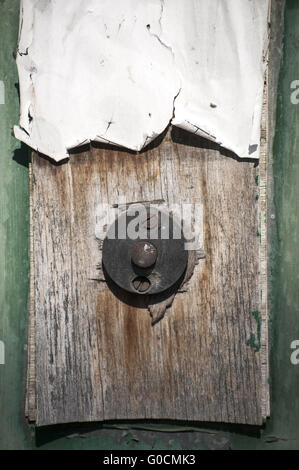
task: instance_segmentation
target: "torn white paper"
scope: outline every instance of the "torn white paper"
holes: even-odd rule
[[[13,129],[16,137],[38,151],[58,161],[68,157],[68,150],[91,141],[105,142],[139,151],[161,133],[170,123],[214,141],[243,158],[257,158],[259,154],[260,126],[263,93],[264,57],[267,35],[268,0],[64,0],[21,0],[19,43],[17,57],[20,84],[21,106],[20,124]]]

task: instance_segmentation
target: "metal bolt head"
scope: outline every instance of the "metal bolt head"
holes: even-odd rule
[[[146,277],[139,276],[135,278],[132,283],[135,290],[140,293],[144,293],[148,291],[150,287],[151,283],[150,282]]]
[[[133,247],[131,254],[131,260],[137,267],[142,268],[147,268],[151,266],[156,262],[158,253],[156,247],[151,243],[147,241],[141,241],[136,243]]]

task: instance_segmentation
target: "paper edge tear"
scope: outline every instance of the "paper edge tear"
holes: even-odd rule
[[[70,158],[70,152],[85,144],[89,144],[93,142],[98,142],[137,152],[141,151],[163,133],[168,126],[172,125],[214,142],[223,148],[236,154],[236,156],[242,159],[246,158],[254,160],[259,159],[259,144],[250,142],[248,148],[248,153],[245,154],[235,147],[220,141],[210,132],[186,120],[182,122],[173,122],[175,119],[175,102],[183,87],[180,76],[180,87],[177,93],[173,98],[173,112],[167,125],[159,132],[154,132],[146,137],[143,142],[133,147],[127,147],[120,143],[113,142],[102,135],[97,135],[92,138],[87,137],[82,143],[75,143],[65,147],[65,153],[57,154],[49,154],[49,150],[40,148],[32,142],[30,130],[20,123],[13,127],[14,136],[36,151],[45,155],[56,162]],[[21,51],[20,46],[23,40],[25,24],[24,4],[27,0],[21,0],[20,7],[19,33],[16,62],[17,62],[19,77],[21,77],[22,71],[19,59],[29,54],[29,50],[33,40],[32,35],[25,49]],[[164,0],[160,0],[161,7],[160,16],[158,21],[160,26],[160,33],[154,33],[148,28],[150,35],[159,42],[160,45],[168,50],[172,55],[173,60],[175,61],[175,55],[171,46],[167,45],[160,36],[162,33],[162,20],[164,9]],[[262,66],[264,70],[266,66],[266,54],[269,44],[269,39],[270,29],[268,24],[264,47],[263,48],[263,59]],[[259,109],[258,97],[259,93],[257,93],[257,102],[254,110],[253,121],[256,121],[256,113]],[[35,118],[29,116],[31,103],[30,102],[28,114],[28,125]],[[186,123],[195,128],[194,132],[190,131]],[[27,27],[27,34],[33,31],[33,22],[29,31]],[[254,122],[252,128],[252,133],[254,133]],[[29,2],[33,10],[33,4]],[[31,87],[35,88],[33,82]],[[23,105],[21,100],[21,111]],[[22,111],[21,117],[25,115]],[[249,152],[251,148],[254,152]]]

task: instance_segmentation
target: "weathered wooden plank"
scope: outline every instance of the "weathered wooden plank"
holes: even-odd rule
[[[150,418],[214,421],[261,424],[263,415],[260,337],[253,312],[259,312],[259,260],[258,205],[256,179],[258,171],[253,162],[239,161],[213,144],[173,128],[172,139],[168,134],[161,144],[141,154],[128,153],[119,149],[95,148],[73,155],[68,163],[57,165],[34,154],[33,159],[33,182],[34,272],[35,276],[37,421],[38,425],[77,421]],[[177,295],[165,317],[153,327],[147,309],[130,305],[118,299],[103,282],[96,282],[101,255],[95,233],[96,219],[104,203],[118,204],[124,196],[130,201],[164,200],[168,204],[184,201],[199,201],[203,204],[205,260],[200,260],[190,281],[188,291]]]
[[[28,202],[28,157],[27,148],[19,143],[11,134],[11,129],[18,119],[19,115],[19,102],[17,88],[18,77],[13,52],[16,47],[18,35],[18,22],[19,2],[15,0],[5,0],[0,2],[0,151],[0,341],[4,343],[5,355],[5,364],[0,364],[0,450],[23,449],[26,445],[26,439],[20,418],[23,413],[23,398],[24,387],[23,374],[26,352],[26,331],[28,288],[28,271],[29,267],[28,244],[29,211]]]

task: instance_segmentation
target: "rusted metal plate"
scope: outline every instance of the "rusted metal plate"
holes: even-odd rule
[[[165,212],[157,211],[157,225],[148,230],[146,225],[142,226],[142,222],[147,225],[147,211],[146,206],[136,205],[131,208],[130,214],[126,211],[111,225],[103,244],[102,259],[105,273],[120,287],[128,292],[151,295],[160,293],[168,290],[181,280],[187,267],[188,252],[185,248],[185,239],[181,228],[171,216]]]

